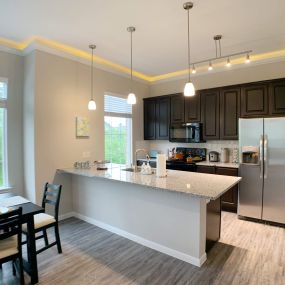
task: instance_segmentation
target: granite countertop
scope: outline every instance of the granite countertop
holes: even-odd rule
[[[198,162],[196,163],[197,165],[210,166],[224,167],[229,168],[239,168],[239,164],[237,163],[228,163],[218,162],[202,161],[203,162]]]
[[[149,175],[144,175],[139,172],[135,172],[137,173],[121,170],[126,167],[116,166],[105,170],[97,170],[94,166],[90,169],[76,169],[72,168],[66,169],[58,169],[58,172],[89,177],[95,177],[113,180],[125,183],[130,183],[144,186],[156,189],[161,189],[174,192],[188,194],[192,196],[202,198],[214,200],[218,198],[234,185],[238,183],[241,179],[240,177],[217,175],[192,172],[187,172],[172,170],[167,170],[167,177],[163,178],[158,178],[155,174]]]

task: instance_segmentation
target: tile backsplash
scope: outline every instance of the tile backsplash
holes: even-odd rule
[[[172,143],[168,141],[160,141],[156,140],[158,141],[141,141],[136,143],[137,148],[142,147],[149,151],[150,150],[156,150],[162,153],[168,154],[168,150],[169,148],[178,147],[185,147],[202,148],[206,148],[207,150],[207,154],[211,151],[216,151],[221,154],[221,148],[229,148],[230,150],[230,154],[229,161],[232,162],[232,151],[234,148],[238,148],[238,140],[225,140],[209,141],[205,143],[197,143],[193,144],[189,143]],[[208,159],[208,154],[207,156],[207,161]]]

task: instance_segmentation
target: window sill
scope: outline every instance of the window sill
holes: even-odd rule
[[[14,187],[10,186],[4,186],[0,187],[0,192],[6,192],[12,189],[14,189]]]

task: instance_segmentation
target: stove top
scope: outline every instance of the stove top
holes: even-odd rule
[[[205,161],[206,159],[206,149],[204,148],[189,148],[177,147],[176,150],[177,153],[182,153],[183,155],[183,160],[177,160],[175,159],[171,160],[167,160],[166,165],[167,169],[179,170],[186,171],[196,171],[196,167],[197,168],[195,161],[189,162],[186,161],[187,157],[191,155],[192,159],[196,157],[198,158],[199,157],[200,159],[196,161],[196,162]]]

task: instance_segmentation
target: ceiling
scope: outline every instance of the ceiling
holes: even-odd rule
[[[184,0],[88,0],[81,1],[74,0],[0,0],[0,37],[16,41],[23,41],[33,36],[38,36],[55,41],[89,52],[88,45],[93,42],[98,46],[94,54],[118,64],[129,66],[130,62],[130,36],[126,29],[130,25],[136,26],[136,31],[133,35],[133,62],[135,70],[151,76],[177,71],[187,68],[187,14],[183,7]],[[191,61],[196,61],[215,56],[215,46],[212,37],[216,34],[222,34],[222,53],[231,53],[244,50],[252,49],[254,54],[278,50],[285,48],[285,35],[284,22],[285,0],[279,0],[266,1],[262,0],[216,0],[193,0],[194,6],[190,13]]]

